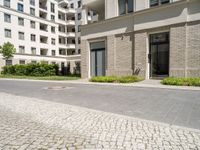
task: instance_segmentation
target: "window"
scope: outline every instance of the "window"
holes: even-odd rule
[[[55,21],[55,16],[53,15],[51,15],[51,21]]]
[[[78,49],[78,54],[81,54],[81,49]]]
[[[35,60],[31,61],[32,64],[36,64],[37,62],[38,61],[33,61]]]
[[[54,50],[52,50],[52,56],[55,56],[56,55],[56,51]]]
[[[24,26],[24,19],[19,17],[18,20],[18,25],[23,26]]]
[[[35,21],[30,21],[30,26],[31,28],[35,28]]]
[[[54,45],[55,45],[55,39],[52,38],[51,40],[51,44]]]
[[[118,0],[119,11],[119,15],[121,15],[133,12],[133,0]]]
[[[78,1],[78,8],[82,7],[81,6],[81,1]]]
[[[9,29],[5,29],[5,37],[10,38],[11,38],[11,30]]]
[[[11,15],[9,14],[4,14],[4,22],[12,23],[11,22]]]
[[[35,0],[30,0],[30,5],[36,6],[35,5]]]
[[[54,33],[55,33],[55,27],[51,27],[51,32]]]
[[[170,0],[150,0],[150,7],[152,7],[160,5],[165,4],[170,2]]]
[[[52,2],[51,4],[51,12],[54,13],[55,13],[55,6]]]
[[[127,0],[127,4],[128,12],[129,13],[133,12],[133,0]]]
[[[31,53],[32,55],[36,55],[36,48],[35,47],[31,47]]]
[[[4,5],[5,7],[9,7],[10,9],[10,0],[4,0]]]
[[[17,8],[18,11],[23,12],[24,11],[23,4],[18,3]]]
[[[59,55],[66,55],[66,50],[64,49],[59,49]]]
[[[74,8],[74,4],[73,3],[69,6],[72,8]]]
[[[78,44],[81,44],[81,40],[79,36],[78,40]]]
[[[6,66],[11,66],[12,64],[12,60],[6,60],[5,62]]]
[[[18,37],[20,40],[24,40],[24,32],[18,32]]]
[[[24,54],[25,52],[25,47],[23,46],[19,46],[19,52],[20,54]]]
[[[31,35],[31,41],[36,41],[36,35],[32,34]]]
[[[35,15],[35,9],[34,8],[30,8],[30,15],[36,16]]]
[[[19,64],[24,65],[25,64],[25,60],[19,60]]]
[[[79,24],[78,27],[78,32],[81,32],[81,29]]]
[[[82,16],[81,17],[81,13],[78,13],[78,20],[81,20]]]

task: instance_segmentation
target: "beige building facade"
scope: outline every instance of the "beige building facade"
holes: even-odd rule
[[[93,76],[106,76],[117,75],[122,76],[135,74],[143,77],[147,79],[152,78],[161,78],[169,76],[174,77],[200,77],[200,0],[180,0],[176,1],[164,0],[153,1],[149,0],[103,0],[100,4],[98,0],[85,0],[83,3],[83,12],[94,11],[97,17],[91,16],[98,19],[90,23],[90,22],[85,21],[85,25],[81,26],[81,68],[82,78],[89,78]],[[86,12],[84,18],[90,17]],[[98,2],[98,7],[95,6]]]

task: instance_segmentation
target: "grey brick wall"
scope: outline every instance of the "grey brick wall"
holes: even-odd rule
[[[196,22],[188,23],[187,30],[188,31],[187,36],[188,43],[187,46],[187,76],[190,77],[200,77],[200,21],[198,21]]]
[[[120,76],[131,75],[133,74],[133,60],[132,56],[133,50],[133,38],[132,33],[128,33],[130,34],[123,34],[112,36],[108,36],[107,39],[107,63],[107,68],[106,75],[110,76],[111,75],[116,75]]]
[[[146,61],[147,49],[147,42],[146,42],[148,37],[146,36],[148,36],[146,32],[144,31],[142,32],[138,32],[134,34],[135,45],[134,52],[135,57],[134,55],[135,60],[134,64],[135,68],[134,66],[134,72],[136,73],[138,72],[140,76],[145,77],[146,75],[147,68],[146,67],[146,63],[147,59]]]
[[[116,44],[115,37],[113,34],[112,36],[108,36],[107,38],[107,42],[106,53],[107,54],[106,57],[107,55],[106,61],[107,59],[107,63],[106,67],[107,65],[106,75],[109,76],[115,75],[115,70],[114,72],[115,68],[115,50]]]
[[[81,43],[81,77],[84,78],[88,78],[89,64],[89,58],[90,60],[89,55],[89,50],[88,46],[87,42],[88,44],[87,40],[82,40]]]
[[[186,36],[186,28],[185,24],[181,24],[177,25],[171,26],[170,31],[170,76],[178,77],[182,77],[186,76],[186,45],[187,41]]]

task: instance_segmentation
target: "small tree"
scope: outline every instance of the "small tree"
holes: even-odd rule
[[[4,42],[3,46],[0,46],[0,54],[1,52],[5,60],[7,60],[13,57],[13,55],[16,51],[15,47],[14,46],[14,45],[9,42],[5,43]]]

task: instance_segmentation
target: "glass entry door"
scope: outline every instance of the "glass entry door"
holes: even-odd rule
[[[91,74],[92,78],[94,76],[105,76],[105,46],[104,42],[100,42],[96,43],[91,43],[90,47],[91,47]]]
[[[166,33],[162,33],[154,34],[150,35],[150,51],[149,55],[150,69],[150,77],[164,77],[169,76],[169,34],[167,31]]]

